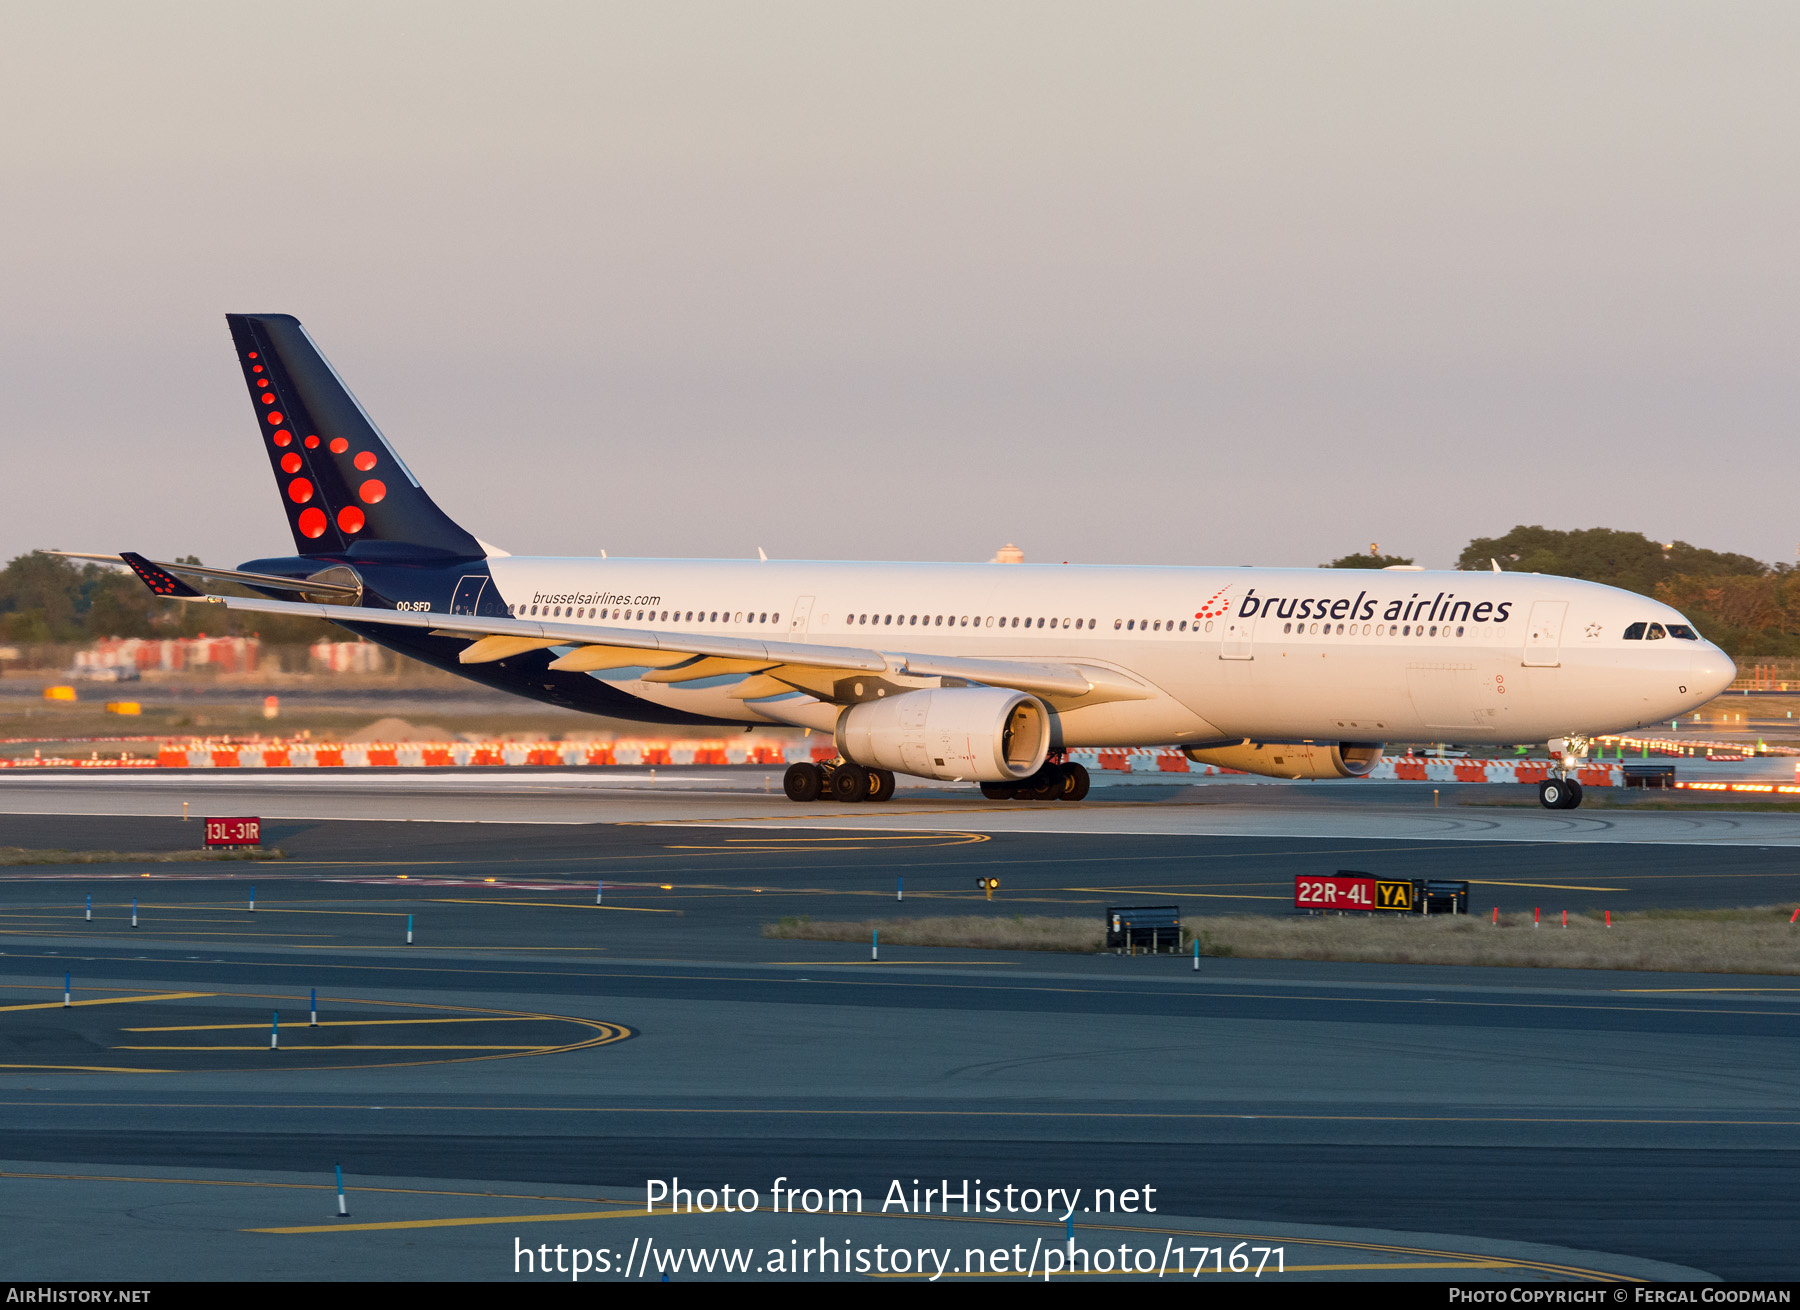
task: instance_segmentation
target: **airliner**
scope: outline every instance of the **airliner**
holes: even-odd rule
[[[978,784],[987,799],[1081,801],[1090,778],[1068,753],[1079,747],[1178,746],[1190,760],[1277,778],[1364,777],[1390,742],[1443,741],[1493,746],[1547,743],[1558,763],[1538,794],[1549,809],[1580,805],[1575,768],[1595,737],[1673,719],[1719,694],[1736,676],[1732,660],[1672,607],[1620,589],[1572,579],[1510,572],[1169,567],[537,557],[512,555],[473,536],[438,507],[295,317],[275,313],[226,316],[262,446],[288,519],[294,552],[224,569],[148,560],[138,552],[83,557],[127,563],[156,595],[237,610],[320,617],[407,656],[496,688],[576,711],[664,725],[802,726],[835,740],[835,760],[790,765],[783,781],[792,801],[881,802],[893,796],[897,774]],[[187,579],[241,583],[254,597],[205,594]]]

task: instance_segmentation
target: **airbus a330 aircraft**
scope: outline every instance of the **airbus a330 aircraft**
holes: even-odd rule
[[[1072,747],[1178,745],[1194,760],[1287,779],[1366,775],[1389,741],[1449,740],[1490,745],[1550,742],[1571,763],[1594,736],[1669,720],[1715,697],[1736,676],[1733,662],[1670,606],[1603,585],[1527,573],[923,564],[522,557],[476,539],[434,503],[293,316],[228,315],[232,338],[296,550],[224,571],[115,555],[158,594],[250,611],[324,617],[398,652],[497,688],[580,711],[665,724],[799,725],[836,737],[836,761],[790,766],[784,784],[792,800],[883,801],[893,794],[895,773],[979,782],[986,797],[1077,801],[1087,793],[1087,771],[1065,757]],[[239,581],[270,599],[204,595],[175,574]],[[1562,769],[1539,789],[1552,809],[1579,805],[1580,785]]]

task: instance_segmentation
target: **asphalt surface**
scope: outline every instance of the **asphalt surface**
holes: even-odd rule
[[[1199,1230],[1291,1240],[1308,1277],[1656,1277],[1655,1260],[1731,1278],[1790,1279],[1800,1130],[1800,985],[1787,979],[1333,964],[904,949],[762,939],[759,925],[786,914],[855,918],[985,909],[974,878],[999,876],[1001,912],[1097,914],[1120,899],[1281,913],[1295,874],[1341,868],[1471,878],[1482,907],[1768,904],[1797,894],[1790,847],[1710,844],[998,831],[793,828],[755,795],[654,798],[655,820],[600,824],[271,819],[264,836],[291,856],[271,863],[42,865],[6,870],[0,888],[0,1167],[30,1220],[0,1228],[0,1250],[17,1276],[509,1278],[512,1242],[567,1241],[584,1214],[632,1210],[648,1179],[678,1176],[689,1185],[858,1187],[872,1200],[897,1178],[1080,1189],[1157,1187],[1158,1212]],[[195,845],[197,822],[129,815],[6,814],[0,845],[147,851]],[[815,1216],[765,1215],[681,1239],[776,1242],[851,1235]],[[363,1187],[350,1221],[403,1225],[330,1234],[333,1163]],[[1071,806],[1093,824],[1179,804]],[[1284,826],[1280,800],[1232,807]]]

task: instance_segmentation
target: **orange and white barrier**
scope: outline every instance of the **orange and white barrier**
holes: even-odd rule
[[[364,743],[200,741],[162,744],[155,767],[178,768],[493,767],[504,766],[576,767],[620,765],[674,766],[689,765],[784,764],[800,744],[750,738],[714,741],[695,740],[537,741]]]
[[[1553,761],[1545,759],[1504,760],[1397,755],[1384,755],[1367,776],[1372,780],[1453,783],[1537,783],[1549,777]],[[1232,774],[1247,777],[1241,771],[1191,762],[1176,748],[1120,748],[1101,750],[1072,750],[1069,757],[1096,771],[1141,774],[1169,773],[1202,776]],[[1623,786],[1622,767],[1616,762],[1592,764],[1578,769],[1575,776],[1582,786]]]

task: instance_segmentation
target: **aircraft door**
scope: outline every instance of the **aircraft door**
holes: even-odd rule
[[[1254,658],[1253,649],[1254,617],[1246,618],[1228,615],[1224,621],[1219,658],[1231,660],[1249,660]]]
[[[815,598],[811,596],[802,596],[795,601],[790,619],[789,636],[795,638],[803,637],[806,633],[811,611]]]
[[[490,579],[487,575],[468,575],[460,579],[454,593],[450,610],[450,614],[473,616],[477,614],[481,595]]]
[[[1560,637],[1567,609],[1567,601],[1538,601],[1533,604],[1528,623],[1522,662],[1524,666],[1555,667],[1560,666]]]

